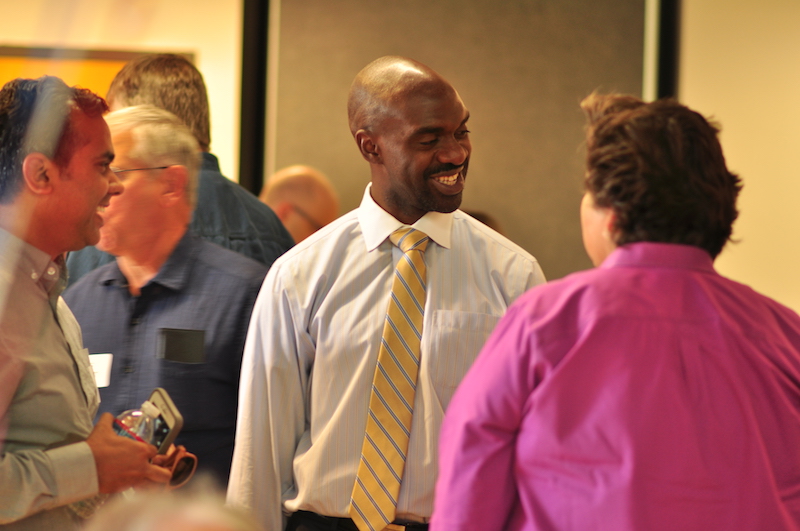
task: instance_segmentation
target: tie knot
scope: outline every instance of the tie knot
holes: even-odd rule
[[[390,240],[405,254],[412,250],[419,250],[421,253],[425,251],[430,239],[425,233],[416,229],[408,227],[395,230],[390,236]]]

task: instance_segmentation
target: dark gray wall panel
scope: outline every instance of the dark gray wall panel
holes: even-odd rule
[[[346,96],[353,77],[367,62],[386,54],[406,55],[429,65],[455,84],[471,113],[473,151],[463,208],[488,211],[501,221],[509,237],[536,256],[551,279],[591,266],[582,248],[578,217],[583,169],[583,118],[577,103],[594,89],[641,94],[644,14],[644,0],[522,0],[518,1],[444,0],[369,1],[359,0],[283,0],[281,7],[276,150],[275,167],[298,163],[312,164],[328,174],[341,194],[344,211],[357,207],[369,175],[368,164],[361,159],[346,125]]]

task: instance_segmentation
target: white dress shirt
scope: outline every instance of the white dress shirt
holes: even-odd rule
[[[369,185],[359,207],[320,230],[278,259],[268,273],[253,310],[242,366],[236,444],[228,493],[229,502],[252,509],[266,529],[284,529],[283,513],[305,510],[328,516],[346,517],[364,438],[369,398],[395,265],[402,253],[387,237],[402,224],[372,201]],[[536,259],[518,246],[461,211],[448,214],[430,212],[412,225],[432,238],[425,253],[427,285],[420,365],[409,446],[396,517],[423,522],[431,515],[436,472],[439,428],[446,408],[456,388],[501,316],[516,297],[545,279]]]

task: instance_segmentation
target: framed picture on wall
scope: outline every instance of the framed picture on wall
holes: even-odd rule
[[[70,49],[61,48],[0,46],[0,86],[15,78],[36,78],[46,75],[59,77],[69,86],[78,86],[89,89],[102,96],[106,94],[111,82],[116,74],[129,60],[147,53],[157,53],[153,51],[126,51],[104,50]],[[194,63],[193,53],[180,53],[186,57]]]

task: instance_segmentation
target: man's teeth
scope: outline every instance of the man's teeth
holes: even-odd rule
[[[105,207],[103,206],[98,206],[98,212],[102,213],[105,212]]]
[[[441,176],[435,177],[436,181],[446,185],[451,185],[455,184],[458,178],[458,173],[455,174],[450,176]]]

